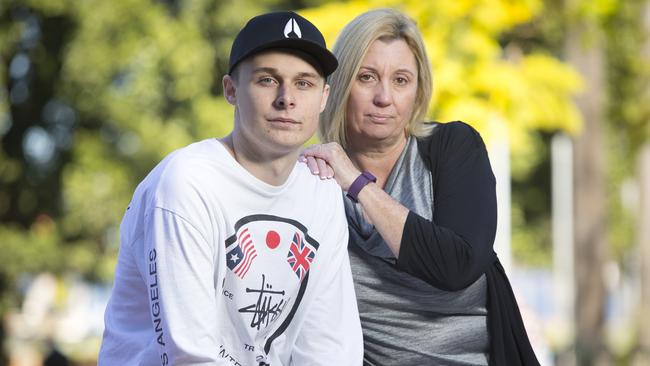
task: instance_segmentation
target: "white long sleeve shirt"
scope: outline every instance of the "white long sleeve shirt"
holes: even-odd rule
[[[347,252],[348,232],[340,190],[334,181],[323,181],[311,175],[305,164],[297,164],[283,186],[273,186],[260,181],[238,164],[219,141],[212,139],[199,142],[174,152],[160,163],[138,186],[121,224],[121,241],[113,291],[105,313],[105,329],[98,365],[361,365],[363,350],[361,331]]]

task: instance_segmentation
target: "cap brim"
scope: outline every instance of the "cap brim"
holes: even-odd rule
[[[292,38],[288,38],[267,43],[261,46],[252,49],[240,57],[238,62],[231,66],[229,70],[229,75],[237,65],[247,58],[260,52],[275,48],[294,49],[305,53],[313,57],[320,65],[324,74],[326,77],[335,71],[338,66],[338,62],[335,56],[330,51],[315,43],[307,40]]]

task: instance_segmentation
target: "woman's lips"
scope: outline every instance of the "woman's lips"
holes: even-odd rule
[[[367,116],[371,121],[376,122],[385,122],[393,118],[393,116],[392,115],[382,114],[376,114],[372,113],[374,114],[367,114]]]

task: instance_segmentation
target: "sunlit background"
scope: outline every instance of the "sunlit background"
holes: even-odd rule
[[[499,227],[495,246],[513,284],[531,340],[543,365],[650,365],[650,0],[431,0],[330,2],[322,0],[0,0],[0,344],[0,365],[41,365],[46,357],[64,357],[73,365],[95,365],[103,327],[103,313],[110,291],[119,242],[119,221],[136,185],[159,160],[173,150],[199,139],[223,136],[231,129],[233,110],[222,97],[221,78],[226,70],[231,40],[248,18],[268,10],[296,9],[322,29],[331,48],[339,30],[356,15],[370,8],[397,7],[415,19],[423,33],[434,73],[434,91],[429,118],[441,121],[464,120],[479,130],[487,143],[498,184]]]

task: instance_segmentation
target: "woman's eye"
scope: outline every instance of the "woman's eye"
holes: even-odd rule
[[[360,74],[358,78],[360,81],[365,82],[371,81],[375,79],[373,75],[371,74]]]
[[[408,83],[410,81],[406,78],[402,77],[397,77],[395,80],[396,84],[400,85],[404,85]]]

